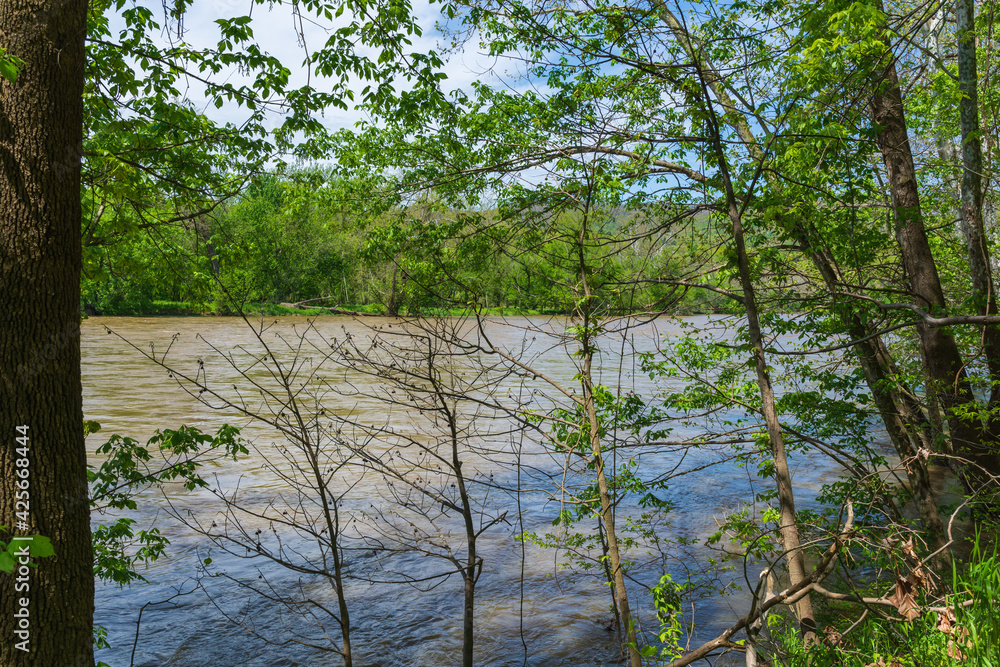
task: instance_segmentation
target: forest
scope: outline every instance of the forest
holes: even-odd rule
[[[994,0],[912,3],[890,0],[444,0],[426,5],[405,0],[175,0],[16,0],[0,5],[0,468],[0,627],[0,664],[668,665],[911,667],[1000,665],[1000,315],[997,311],[1000,64]]]
[[[499,308],[510,313],[571,313],[574,307],[570,292],[557,287],[575,281],[570,244],[558,237],[515,241],[523,250],[513,258],[504,253],[481,253],[463,262],[456,275],[444,281],[434,250],[460,250],[453,239],[436,239],[431,246],[408,239],[405,248],[397,247],[412,222],[434,226],[453,223],[466,212],[430,200],[375,215],[351,209],[351,202],[337,198],[342,183],[330,169],[313,168],[256,178],[235,201],[186,225],[158,229],[155,238],[138,236],[121,243],[100,240],[85,250],[82,302],[84,311],[92,315],[233,314],[240,309],[275,314],[342,311],[392,315],[461,312],[472,301],[491,312]],[[697,270],[716,249],[719,242],[703,213],[697,220],[628,253],[611,255],[612,273],[633,273],[659,242],[663,274],[679,276]],[[710,290],[692,290],[676,295],[669,286],[646,285],[637,297],[645,302],[668,301],[671,313],[732,312],[725,298]],[[652,234],[651,224],[638,220],[644,213],[620,208],[607,211],[609,232],[619,244],[639,234]],[[480,211],[487,227],[501,220],[497,210]],[[617,302],[616,312],[628,312],[628,302]],[[570,213],[560,213],[561,224],[570,224]]]

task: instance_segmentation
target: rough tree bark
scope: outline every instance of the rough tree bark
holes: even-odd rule
[[[928,240],[922,216],[916,171],[909,142],[900,86],[893,56],[889,52],[878,76],[872,81],[871,110],[873,119],[879,130],[876,140],[881,150],[888,177],[896,236],[915,305],[935,315],[946,312],[946,304],[935,261]],[[917,326],[923,360],[934,387],[928,388],[935,393],[945,411],[955,452],[968,457],[994,475],[1000,472],[1000,459],[993,448],[983,441],[984,431],[973,420],[960,418],[957,413],[964,406],[975,405],[975,400],[956,341],[947,329],[923,323]]]
[[[0,524],[12,525],[20,521],[15,472],[17,426],[28,426],[28,525],[15,527],[15,534],[37,533],[50,537],[57,555],[41,561],[27,576],[29,590],[16,592],[14,577],[0,576],[0,665],[93,666],[92,634],[94,587],[83,428],[80,350],[81,197],[80,193],[86,0],[6,0],[0,4],[0,45],[26,62],[16,83],[0,82],[0,366]],[[28,652],[16,648],[14,613],[22,598],[28,599]]]

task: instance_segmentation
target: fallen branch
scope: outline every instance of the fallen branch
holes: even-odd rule
[[[326,297],[321,297],[304,300],[299,302],[291,303],[283,302],[279,304],[286,307],[295,308],[299,308],[304,307],[304,304],[306,304],[335,299],[335,297],[329,296],[324,296]]]
[[[333,299],[335,297],[319,297],[294,303],[284,302],[280,302],[280,306],[296,309],[310,309],[326,311],[331,314],[342,315],[348,315],[362,317],[378,317],[382,315],[371,313],[367,313],[359,311],[346,310],[339,308],[339,306],[326,307],[322,306],[308,306],[307,304]]]

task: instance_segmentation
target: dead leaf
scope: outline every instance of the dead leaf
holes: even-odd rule
[[[940,631],[945,634],[951,635],[953,631],[956,618],[952,608],[945,608],[944,611],[938,613],[938,622],[936,628]]]
[[[951,639],[948,644],[947,654],[950,658],[958,660],[964,660],[966,656],[965,655],[958,646],[956,642]]]
[[[952,608],[945,608],[945,610],[938,613],[938,620],[936,629],[950,637],[948,642],[947,655],[953,659],[960,660],[964,660],[966,656],[962,651],[962,647],[968,648],[970,644],[968,637],[969,634],[967,629],[956,624],[956,616]]]
[[[934,584],[929,572],[923,567],[919,565],[911,571],[907,577],[907,580],[917,589],[925,589],[932,592],[934,588]]]
[[[909,580],[901,577],[897,577],[896,588],[895,593],[888,599],[897,609],[900,614],[908,621],[912,621],[921,615],[916,603],[914,593],[914,586]]]
[[[914,539],[911,535],[908,540],[899,544],[899,548],[907,559],[915,563],[907,577],[912,586],[917,589],[923,589],[933,592],[936,586],[930,572],[924,567],[922,561],[917,554]]]

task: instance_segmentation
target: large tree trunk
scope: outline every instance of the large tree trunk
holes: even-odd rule
[[[92,634],[94,591],[80,369],[80,340],[81,202],[80,193],[86,0],[6,0],[0,4],[0,45],[27,62],[16,83],[0,82],[0,374],[0,524],[16,525],[15,534],[42,534],[51,539],[57,555],[41,560],[27,576],[28,591],[16,591],[14,577],[0,576],[0,665],[93,666]],[[15,483],[17,426],[28,427],[28,522],[20,526]],[[19,649],[14,615],[23,597],[28,603],[28,640]]]
[[[874,122],[880,128],[876,138],[888,173],[896,236],[915,305],[935,315],[946,313],[946,304],[936,265],[927,237],[921,210],[916,172],[909,143],[901,94],[894,61],[889,53],[880,75],[872,83],[871,108]],[[917,327],[920,338],[922,355],[932,385],[927,392],[934,392],[945,411],[954,451],[969,458],[993,474],[1000,473],[1000,458],[983,440],[984,431],[973,420],[960,418],[956,409],[976,403],[965,369],[965,365],[954,338],[946,328],[922,324]]]
[[[855,348],[859,363],[891,442],[904,465],[914,502],[925,529],[930,535],[932,545],[935,550],[945,545],[947,540],[932,485],[926,459],[917,454],[920,448],[931,449],[930,425],[925,418],[918,403],[908,387],[901,385],[897,367],[880,336],[872,336],[873,330],[858,314],[846,310],[839,318],[850,337],[858,342]],[[818,270],[831,293],[835,293],[840,279],[835,262],[829,252],[812,245],[818,235],[799,226],[800,242]],[[948,556],[943,552],[941,563],[947,562]]]

